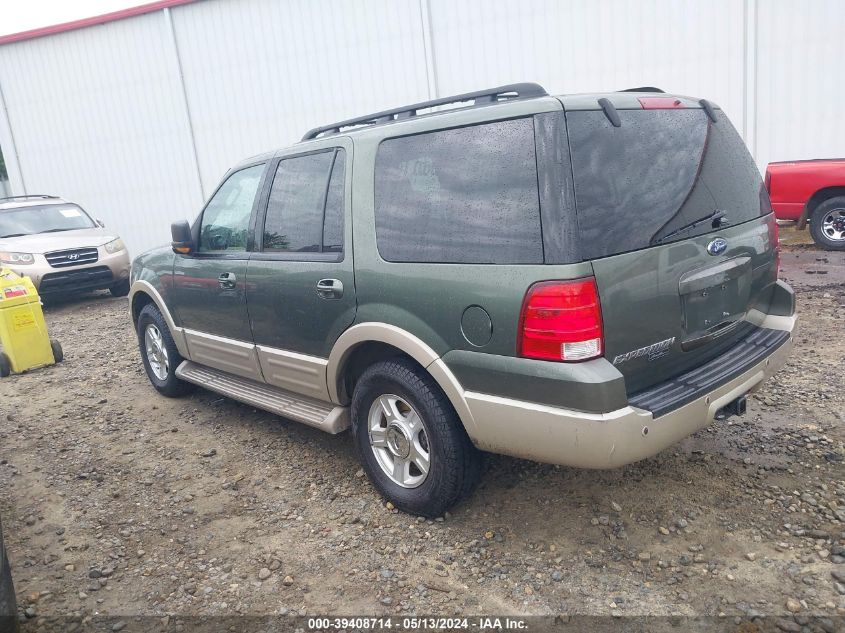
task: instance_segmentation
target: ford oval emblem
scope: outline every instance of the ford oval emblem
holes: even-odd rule
[[[726,240],[722,238],[716,238],[708,243],[707,248],[707,252],[711,255],[715,256],[724,253],[727,249],[728,244]]]

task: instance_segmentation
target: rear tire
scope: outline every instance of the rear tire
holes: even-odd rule
[[[845,250],[845,195],[828,199],[818,205],[810,215],[810,233],[815,243],[823,248],[831,250]]]
[[[11,373],[11,365],[10,360],[6,354],[0,351],[0,377],[8,377]]]
[[[396,359],[377,363],[368,368],[359,379],[353,392],[351,416],[354,442],[365,471],[379,492],[396,507],[406,512],[431,518],[438,517],[472,491],[479,480],[482,464],[482,454],[472,445],[457,414],[446,396],[429,374],[408,359]]]
[[[130,284],[128,278],[115,284],[109,288],[111,295],[115,297],[124,297],[128,295],[130,288]]]
[[[148,377],[153,386],[162,394],[168,397],[179,397],[187,394],[195,389],[195,385],[179,379],[174,372],[184,359],[179,353],[165,320],[155,304],[149,302],[140,312],[137,323],[137,332],[141,357]]]

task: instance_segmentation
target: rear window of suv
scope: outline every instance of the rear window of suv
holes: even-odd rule
[[[729,226],[751,220],[771,211],[760,174],[743,141],[721,110],[716,110],[716,124],[700,109],[618,110],[622,127],[613,127],[602,111],[570,111],[566,116],[574,181],[581,254],[584,259],[593,259],[685,239],[715,230],[710,221],[672,236],[668,234],[716,211],[722,211]]]
[[[393,262],[490,263],[502,264],[543,263],[543,251],[533,119],[523,118],[388,139],[380,143],[375,164],[375,220],[378,250],[383,259]]]

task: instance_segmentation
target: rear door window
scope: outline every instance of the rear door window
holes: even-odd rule
[[[592,259],[680,240],[716,230],[710,221],[670,236],[673,231],[717,211],[722,211],[729,226],[756,218],[770,210],[759,172],[744,143],[721,110],[716,110],[717,122],[713,124],[702,109],[662,110],[618,110],[622,127],[613,127],[602,111],[573,111],[566,114],[574,181],[581,250],[583,258]]]
[[[533,120],[524,118],[388,139],[379,144],[375,167],[375,219],[378,250],[383,259],[394,262],[484,263],[543,263],[543,252]]]
[[[273,253],[309,253],[342,252],[345,153],[343,149],[326,151],[284,159],[279,162],[270,192],[263,233],[263,251]]]

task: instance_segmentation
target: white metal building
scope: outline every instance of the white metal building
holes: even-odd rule
[[[195,215],[229,166],[244,157],[295,142],[310,127],[398,105],[512,82],[537,81],[551,93],[614,90],[647,84],[720,103],[744,137],[762,170],[770,160],[845,156],[845,75],[838,50],[845,25],[844,0],[164,0],[135,9],[0,39],[0,141],[13,193],[52,193],[76,201],[121,233],[134,254],[169,239],[169,222]]]

